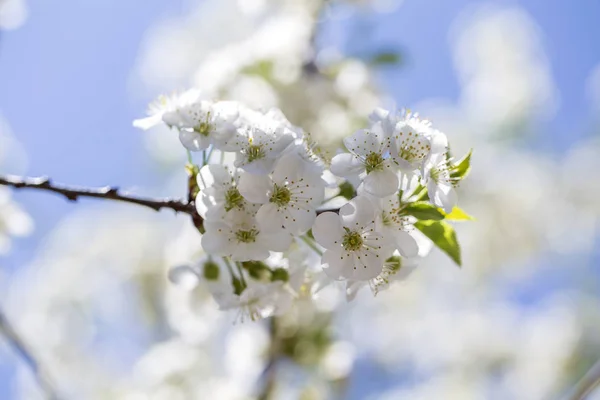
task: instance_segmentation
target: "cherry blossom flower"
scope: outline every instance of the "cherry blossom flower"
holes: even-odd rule
[[[453,180],[450,174],[448,160],[445,153],[437,153],[432,156],[425,165],[424,171],[425,181],[427,185],[429,196],[433,203],[444,210],[445,212],[450,213],[458,201],[456,192],[454,188]]]
[[[375,230],[375,208],[369,199],[364,196],[357,196],[341,208],[338,215],[332,212],[326,212],[318,216],[313,227],[313,234],[317,242],[327,249],[323,255],[321,262],[327,275],[334,279],[367,280],[374,278],[382,271],[384,261],[392,254],[393,248],[385,239],[383,235]]]
[[[231,257],[233,261],[265,260],[269,256],[269,251],[284,251],[288,249],[292,241],[292,236],[286,232],[268,233],[260,229],[255,217],[258,206],[254,205],[246,210],[231,210],[231,218],[219,221],[206,220],[204,224],[206,231],[201,240],[202,247],[208,254]]]
[[[419,119],[417,115],[409,112],[405,111],[403,118],[396,124],[392,138],[392,153],[394,160],[402,171],[407,172],[412,172],[421,168],[431,151],[431,145],[429,137],[431,136],[431,124],[427,121]]]
[[[242,175],[239,186],[240,191],[245,198],[252,202],[263,204],[256,215],[260,228],[267,232],[276,232],[284,228],[293,234],[302,234],[310,229],[316,217],[315,207],[322,202],[324,195],[324,182],[320,177],[304,173],[302,166],[303,161],[293,154],[288,154],[279,160],[270,176],[246,174]]]
[[[179,128],[179,137],[181,142],[185,148],[191,151],[199,151],[207,149],[211,145],[218,149],[227,150],[225,144],[229,138],[233,136],[236,131],[237,127],[235,123],[238,117],[238,111],[235,103],[231,102],[220,102],[214,103],[207,101],[197,101],[174,110],[164,113],[162,119],[169,126],[173,126]]]
[[[216,164],[210,164],[201,168],[197,176],[198,185],[200,190],[196,198],[196,207],[200,215],[207,220],[223,220],[231,210],[246,210],[248,203],[239,190],[238,185],[240,178],[240,174],[237,168]]]
[[[384,264],[382,272],[374,278],[368,281],[347,281],[346,286],[346,298],[348,302],[354,300],[360,289],[368,285],[375,296],[381,291],[388,289],[393,282],[402,281],[406,279],[417,267],[421,259],[420,257],[404,258],[397,256],[391,256]]]
[[[170,95],[162,95],[155,101],[148,106],[148,117],[140,119],[134,120],[133,125],[138,128],[145,130],[147,130],[163,122],[163,116],[167,113],[175,111],[180,108],[196,102],[200,99],[200,92],[196,89],[191,89],[184,92],[176,92]]]
[[[252,126],[246,126],[237,130],[239,131],[225,144],[228,148],[235,149],[236,155],[235,166],[241,168],[250,173],[259,174],[268,174],[272,169],[275,163],[284,150],[294,141],[293,135],[284,131],[283,127],[268,131]]]
[[[344,140],[344,144],[350,153],[337,154],[332,160],[331,172],[341,177],[360,177],[365,190],[375,196],[384,197],[395,193],[398,188],[398,178],[393,170],[394,164],[390,154],[390,138],[385,134],[380,121],[367,129],[362,129]]]

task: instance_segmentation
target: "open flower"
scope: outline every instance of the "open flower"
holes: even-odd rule
[[[358,131],[350,137],[344,139],[344,144],[350,153],[339,154],[333,157],[331,167],[331,172],[341,177],[350,178],[360,177],[365,190],[376,197],[384,197],[395,193],[398,188],[398,178],[393,170],[394,164],[390,154],[390,138],[385,133],[380,122],[372,125],[370,129],[363,129]]]
[[[418,266],[420,259],[419,257],[407,258],[403,258],[396,255],[389,258],[384,264],[382,272],[374,278],[366,282],[364,281],[347,281],[346,290],[346,297],[347,301],[353,301],[359,290],[363,287],[368,285],[371,289],[373,295],[377,295],[381,291],[388,289],[393,282],[405,280],[416,268]]]
[[[240,177],[237,168],[214,164],[210,164],[201,168],[197,176],[197,181],[200,191],[197,196],[195,204],[199,214],[205,219],[218,221],[226,218],[229,212],[235,210],[246,211],[248,203],[244,198],[238,189],[238,184]]]
[[[387,241],[391,241],[403,257],[413,257],[417,255],[419,251],[418,245],[415,239],[411,236],[410,232],[414,229],[410,217],[402,214],[404,204],[398,195],[392,195],[380,200],[376,217],[376,224],[377,230],[383,234]]]
[[[239,312],[237,319],[243,322],[248,318],[254,321],[260,319],[283,314],[290,308],[295,295],[288,285],[280,281],[266,283],[251,281],[241,294],[237,295],[231,292],[214,293],[213,295],[221,310],[233,310],[237,309]]]
[[[292,241],[291,235],[285,232],[280,232],[273,234],[261,230],[255,217],[257,206],[244,210],[234,210],[230,218],[220,221],[206,220],[204,224],[206,231],[201,240],[202,247],[207,253],[212,255],[227,256],[236,261],[264,260],[269,257],[269,251],[284,251],[288,249]]]
[[[191,151],[199,151],[204,150],[212,145],[219,149],[224,148],[228,139],[232,137],[237,128],[235,124],[238,114],[236,105],[232,102],[219,102],[215,103],[207,101],[197,101],[166,113],[162,117],[164,122],[168,125],[177,127],[179,130],[179,137],[181,142],[185,148]]]
[[[424,169],[424,177],[427,185],[429,197],[433,203],[439,207],[443,208],[445,212],[450,213],[457,203],[457,196],[450,173],[446,153],[435,153],[427,162]]]
[[[364,281],[376,277],[382,270],[383,264],[387,257],[392,254],[393,248],[385,240],[382,234],[375,230],[375,210],[370,200],[363,196],[357,196],[341,208],[338,215],[332,212],[326,212],[318,216],[313,227],[313,234],[317,242],[327,249],[323,255],[322,262],[325,273],[333,279],[343,279]]]
[[[295,140],[291,133],[284,130],[283,127],[272,130],[263,130],[259,128],[251,126],[246,126],[239,129],[237,133],[226,143],[227,148],[233,149],[237,152],[234,165],[250,173],[266,175],[271,171],[276,161],[285,149]]]
[[[148,117],[140,119],[134,120],[133,125],[144,130],[150,129],[164,121],[169,126],[168,122],[163,120],[164,115],[198,101],[200,97],[200,92],[196,89],[191,89],[181,93],[174,93],[171,95],[162,95],[155,101],[148,106]]]
[[[424,162],[430,154],[431,148],[430,138],[432,130],[428,121],[419,119],[417,115],[405,111],[404,118],[397,123],[392,138],[392,149],[393,157],[401,170],[405,172],[411,172],[422,168]]]
[[[252,202],[262,204],[257,214],[258,225],[266,232],[277,232],[284,228],[293,234],[302,234],[309,230],[312,226],[316,217],[315,207],[322,202],[324,195],[324,181],[318,176],[303,172],[303,160],[293,154],[287,154],[279,160],[270,176],[243,174],[239,185],[240,191],[245,198]]]

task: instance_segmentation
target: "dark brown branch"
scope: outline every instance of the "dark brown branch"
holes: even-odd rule
[[[147,207],[157,211],[163,209],[170,209],[176,212],[184,213],[193,216],[197,216],[197,212],[193,203],[175,199],[154,199],[139,197],[121,191],[116,187],[88,188],[64,186],[60,184],[56,184],[46,177],[33,178],[8,175],[0,175],[0,185],[8,186],[19,189],[24,188],[34,189],[52,192],[62,195],[71,201],[76,201],[80,198],[97,198],[130,203]]]

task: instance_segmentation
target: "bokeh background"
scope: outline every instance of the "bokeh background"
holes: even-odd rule
[[[188,292],[167,282],[167,269],[200,256],[199,237],[185,217],[91,200],[73,204],[50,194],[0,189],[0,305],[18,333],[26,341],[59,394],[68,399],[247,399],[261,392],[265,380],[266,354],[278,348],[273,399],[559,399],[600,357],[600,291],[598,219],[600,215],[600,24],[600,2],[593,0],[454,1],[438,0],[127,0],[46,1],[40,0],[0,0],[0,173],[47,175],[60,182],[92,186],[113,184],[144,195],[185,196],[185,154],[173,133],[159,128],[144,133],[131,127],[132,120],[143,116],[148,102],[161,93],[197,86],[210,97],[240,100],[254,106],[277,106],[325,145],[334,148],[342,137],[357,129],[374,106],[408,107],[429,118],[448,135],[456,155],[474,148],[472,175],[460,187],[460,205],[478,220],[457,226],[465,261],[461,270],[437,251],[405,282],[374,298],[367,291],[348,305],[338,287],[325,288],[314,302],[303,301],[274,327],[268,323],[233,324],[230,314],[218,311],[202,286]],[[45,398],[30,369],[4,339],[0,339],[0,399]]]

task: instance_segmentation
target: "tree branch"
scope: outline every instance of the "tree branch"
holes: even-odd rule
[[[62,195],[71,201],[76,201],[80,198],[97,198],[130,203],[144,206],[159,212],[163,208],[172,210],[176,212],[188,214],[195,217],[197,213],[193,203],[175,199],[154,199],[139,197],[126,193],[122,192],[116,187],[88,188],[63,186],[63,185],[53,183],[49,178],[45,177],[32,178],[28,177],[20,177],[12,175],[0,175],[0,185],[10,186],[17,189],[26,188],[52,192]]]
[[[582,400],[587,398],[594,390],[600,383],[600,361],[597,361],[591,368],[571,390],[569,394],[565,398],[565,400]]]
[[[5,337],[10,345],[21,358],[30,368],[38,384],[48,399],[53,400],[57,400],[58,398],[56,391],[50,381],[45,372],[41,367],[40,364],[33,355],[33,354],[16,332],[4,314],[0,309],[0,331]]]

